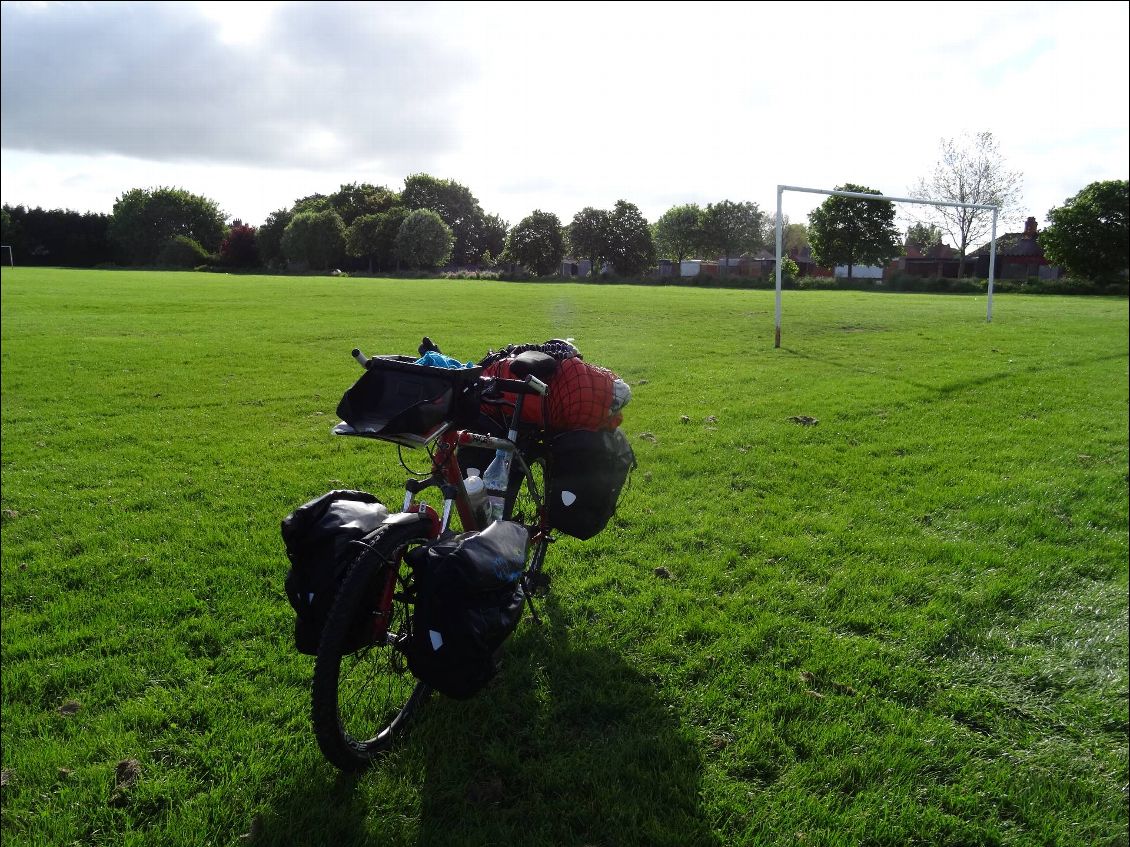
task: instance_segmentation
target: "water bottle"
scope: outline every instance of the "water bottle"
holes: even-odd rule
[[[508,486],[511,461],[512,456],[510,452],[501,449],[496,451],[495,457],[488,466],[482,478],[485,489],[487,505],[486,524],[503,519],[505,507],[505,497]]]
[[[468,474],[463,483],[471,509],[477,520],[482,521],[485,515],[486,495],[485,486],[477,468],[468,468]]]

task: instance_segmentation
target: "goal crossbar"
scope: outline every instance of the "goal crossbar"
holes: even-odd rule
[[[999,207],[995,205],[925,200],[918,198],[905,198],[851,191],[821,189],[786,185],[777,185],[776,231],[776,257],[775,348],[780,348],[781,330],[782,254],[783,229],[782,224],[782,196],[785,191],[789,191],[893,202],[899,202],[925,205],[959,207],[993,211],[991,244],[987,292],[987,310],[986,321],[991,323],[996,250],[996,235]]]

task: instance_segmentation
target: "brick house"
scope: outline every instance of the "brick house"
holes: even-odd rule
[[[1025,279],[1035,277],[1041,279],[1058,279],[1062,274],[1061,270],[1048,262],[1038,242],[1038,229],[1035,217],[1028,217],[1023,232],[1008,233],[998,236],[996,258],[995,277],[999,279]],[[983,278],[988,276],[991,244],[987,243],[969,254],[967,263],[974,266],[976,276]]]

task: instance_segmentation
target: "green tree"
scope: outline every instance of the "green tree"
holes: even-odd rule
[[[381,246],[381,229],[384,218],[382,214],[366,214],[358,217],[347,227],[345,235],[345,248],[347,255],[358,258],[368,258],[368,273],[373,273],[375,256],[379,253]]]
[[[657,252],[664,257],[680,263],[686,258],[700,252],[703,242],[704,212],[696,203],[672,206],[657,220],[653,228],[654,241]]]
[[[1065,202],[1064,206],[1051,208],[1047,215],[1050,224],[1038,235],[1038,241],[1049,261],[1066,269],[1072,274],[1099,281],[1109,281],[1126,276],[1130,260],[1130,183],[1126,180],[1108,180],[1091,183]]]
[[[383,270],[400,269],[400,259],[397,253],[396,238],[404,221],[411,212],[402,206],[395,206],[380,216],[380,224],[378,229],[376,243],[377,249],[375,254],[378,268]]]
[[[430,209],[417,209],[408,214],[401,225],[396,238],[396,250],[398,257],[412,268],[433,268],[446,264],[452,256],[454,237],[452,230],[443,220],[438,213]]]
[[[942,243],[942,232],[938,226],[917,222],[908,227],[905,240],[907,246],[914,246],[924,254],[936,246]]]
[[[265,222],[256,230],[256,237],[260,259],[266,267],[276,267],[285,263],[285,257],[282,250],[282,239],[286,228],[293,218],[293,214],[288,210],[278,210],[268,215]]]
[[[281,247],[284,256],[291,261],[306,263],[310,269],[323,270],[335,266],[343,255],[345,228],[339,215],[330,208],[317,212],[302,212],[295,214],[284,230]]]
[[[559,269],[565,250],[565,246],[561,223],[556,214],[535,210],[511,229],[506,239],[501,261],[523,266],[538,276],[547,275]]]
[[[716,204],[708,204],[704,214],[703,237],[704,248],[716,252],[726,259],[724,273],[728,273],[730,259],[759,250],[764,244],[762,233],[762,215],[756,203],[748,202],[739,203],[724,200]]]
[[[921,179],[910,192],[915,199],[997,206],[1002,222],[1016,219],[1023,181],[1021,172],[1006,169],[999,147],[991,132],[982,132],[971,136],[967,134],[958,139],[942,139],[940,155],[931,177]],[[938,225],[958,248],[960,255],[958,274],[963,275],[969,245],[985,240],[990,233],[993,215],[990,209],[937,206],[927,213],[927,220]]]
[[[478,202],[468,188],[451,179],[441,179],[423,173],[407,176],[401,198],[401,204],[410,210],[428,209],[436,212],[453,233],[454,243],[450,260],[457,265],[473,264],[477,261],[484,248],[481,244],[486,217]]]
[[[808,232],[815,260],[821,265],[828,267],[843,264],[848,266],[848,280],[852,278],[853,267],[858,264],[881,265],[902,254],[901,235],[894,225],[895,209],[891,201],[875,201],[832,195],[810,214]],[[835,190],[881,195],[880,191],[853,184],[844,184]]]
[[[810,246],[807,225],[798,223],[789,223],[786,218],[782,233],[783,249],[785,253],[790,254],[794,252],[799,253]],[[775,243],[775,230],[772,237]]]
[[[342,185],[339,190],[326,198],[326,205],[338,213],[347,227],[360,217],[366,215],[374,215],[383,213],[399,203],[399,195],[383,186],[377,186],[366,183],[351,183]]]
[[[119,245],[129,263],[144,265],[153,263],[162,249],[175,237],[184,236],[197,242],[209,253],[214,253],[219,247],[224,234],[225,213],[221,212],[216,202],[180,189],[163,187],[152,189],[133,189],[120,196],[115,202],[108,230],[109,239]]]
[[[650,227],[637,206],[624,200],[618,200],[608,217],[607,242],[605,256],[611,262],[617,275],[628,277],[639,276],[650,270],[656,263],[656,252]]]
[[[483,216],[476,235],[476,246],[472,252],[477,253],[477,259],[481,262],[484,255],[495,256],[501,255],[505,247],[509,227],[507,222],[498,215],[488,214]]]
[[[608,233],[610,224],[608,211],[590,207],[586,207],[575,214],[567,230],[567,234],[570,251],[578,258],[586,258],[591,262],[591,275],[598,275],[603,262],[607,257]]]
[[[305,212],[318,212],[325,211],[331,208],[330,201],[328,196],[320,193],[316,193],[296,200],[290,210],[292,215],[296,215]]]

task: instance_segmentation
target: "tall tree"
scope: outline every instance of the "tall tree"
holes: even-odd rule
[[[456,265],[474,264],[485,248],[481,244],[486,216],[477,200],[468,188],[453,180],[437,178],[427,174],[420,173],[407,176],[400,203],[410,210],[427,209],[434,210],[451,230],[454,238],[451,260]]]
[[[337,212],[347,227],[362,215],[381,214],[399,203],[399,198],[396,193],[383,186],[355,182],[342,185],[339,190],[326,198],[327,205]]]
[[[731,258],[754,252],[764,246],[762,231],[762,215],[756,203],[748,202],[739,203],[728,200],[724,200],[716,204],[708,204],[704,217],[704,241],[705,245],[726,259],[724,273],[728,273]]]
[[[122,247],[129,261],[134,264],[152,264],[165,245],[174,237],[183,236],[196,241],[209,253],[213,253],[219,248],[224,232],[225,214],[221,212],[215,201],[180,189],[163,187],[152,189],[133,189],[120,196],[115,202],[109,226],[109,237]]]
[[[339,215],[330,208],[319,212],[302,212],[295,215],[285,229],[281,242],[282,253],[290,260],[307,263],[311,269],[324,270],[337,264],[343,253],[345,227]]]
[[[274,267],[286,262],[281,245],[283,235],[287,226],[293,218],[293,214],[288,210],[276,210],[267,216],[266,221],[256,230],[256,238],[260,259],[266,267]]]
[[[997,141],[989,131],[972,135],[966,134],[957,139],[941,139],[939,158],[931,175],[920,179],[911,190],[911,197],[925,200],[998,206],[1001,223],[1017,219],[1023,181],[1022,172],[1007,169]],[[983,242],[991,234],[992,210],[942,206],[937,206],[924,213],[926,221],[938,225],[958,248],[960,254],[958,274],[963,275],[967,251],[971,244]]]
[[[1125,278],[1130,260],[1130,185],[1126,179],[1092,182],[1065,202],[1064,206],[1051,208],[1047,216],[1050,223],[1037,237],[1048,261],[1067,269],[1071,274],[1101,281]]]
[[[378,268],[383,270],[400,269],[400,261],[396,247],[396,239],[402,224],[410,213],[404,206],[395,206],[380,215],[380,222],[377,233],[375,256]]]
[[[574,215],[567,232],[570,250],[576,257],[589,259],[591,266],[590,273],[594,276],[599,274],[603,262],[607,257],[608,233],[610,224],[608,211],[594,208],[586,207]]]
[[[815,260],[824,267],[847,264],[849,281],[855,264],[881,265],[902,254],[901,235],[894,225],[895,209],[891,201],[875,201],[832,195],[810,214],[808,234]],[[880,195],[879,191],[867,187],[848,183],[837,187],[835,190]]]
[[[374,269],[374,258],[380,249],[381,229],[383,218],[382,214],[366,214],[358,217],[347,227],[345,237],[345,248],[347,255],[358,258],[368,258],[368,270],[371,274]]]
[[[411,268],[433,268],[446,264],[451,257],[454,240],[453,231],[442,219],[438,213],[430,209],[418,209],[409,213],[401,225],[396,238],[396,248],[398,256]]]
[[[512,228],[507,236],[502,257],[502,261],[515,263],[523,266],[539,276],[547,275],[559,269],[564,253],[564,239],[560,220],[556,214],[535,210]]]
[[[636,205],[620,199],[608,215],[608,220],[606,256],[611,262],[617,275],[627,277],[643,275],[654,266],[656,261],[656,253],[650,226]]]
[[[805,224],[788,222],[786,215],[782,233],[783,249],[786,254],[799,253],[809,246],[808,229]],[[775,230],[772,236],[775,242]]]
[[[488,214],[483,216],[477,235],[476,244],[474,251],[477,260],[488,254],[492,257],[499,257],[504,250],[509,227],[507,222],[498,215]]]
[[[908,227],[905,240],[905,245],[915,247],[924,254],[937,245],[942,243],[942,232],[940,228],[931,224],[916,222]]]
[[[655,245],[659,254],[680,263],[689,256],[697,254],[701,249],[703,242],[704,211],[695,203],[672,206],[657,220],[653,228]]]

